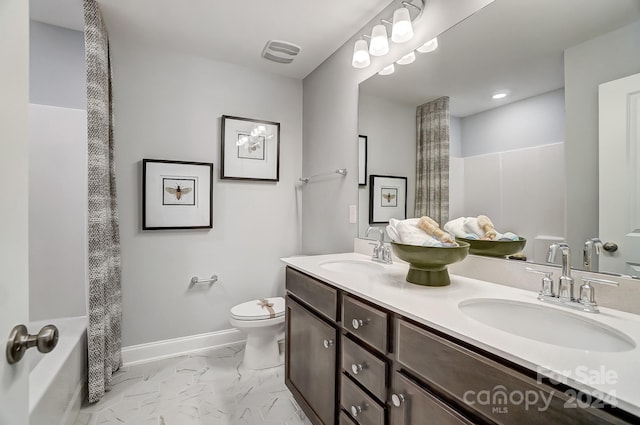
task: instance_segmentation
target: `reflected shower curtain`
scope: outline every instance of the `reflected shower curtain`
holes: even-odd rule
[[[88,267],[89,271],[88,342],[88,392],[89,402],[97,402],[111,386],[112,374],[121,367],[121,332],[120,243],[115,181],[111,74],[108,39],[100,11],[95,0],[84,0],[85,30],[85,50],[87,70],[88,173]]]
[[[449,108],[449,97],[442,97],[417,107],[416,115],[417,139],[416,185],[415,208],[415,218],[427,215],[443,226],[449,219],[449,136],[450,117]]]

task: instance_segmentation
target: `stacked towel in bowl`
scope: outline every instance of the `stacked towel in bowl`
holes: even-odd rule
[[[477,217],[461,217],[447,222],[444,226],[444,230],[455,237],[478,240],[509,240],[516,241],[520,238],[515,234],[511,232],[501,233],[495,230],[493,223],[486,215],[481,215]]]
[[[444,232],[435,223],[435,230],[433,226],[434,221],[427,217],[422,217],[403,220],[390,219],[389,224],[386,228],[387,233],[394,242],[410,245],[414,245],[430,247],[458,246],[448,233]]]

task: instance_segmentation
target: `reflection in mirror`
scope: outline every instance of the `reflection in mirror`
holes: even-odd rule
[[[636,48],[640,35],[640,2],[636,0],[534,0],[497,0],[474,15],[439,36],[437,49],[428,53],[417,53],[417,60],[408,66],[396,65],[393,75],[375,75],[360,85],[359,133],[368,137],[368,173],[408,177],[407,205],[408,217],[414,216],[416,177],[416,108],[441,96],[450,97],[450,125],[449,218],[489,215],[500,232],[511,231],[528,239],[524,252],[529,261],[545,263],[548,245],[565,240],[572,248],[574,268],[585,268],[583,250],[587,241],[598,237],[604,242],[622,243],[599,233],[598,224],[598,85],[640,72],[640,49]],[[359,191],[359,237],[368,226],[369,188],[363,185]],[[599,256],[620,256],[622,248],[615,253],[594,250],[587,265],[593,270],[598,270]],[[628,271],[613,268],[605,271],[635,274]]]

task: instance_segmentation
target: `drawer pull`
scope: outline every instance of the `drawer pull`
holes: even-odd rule
[[[393,406],[398,407],[399,407],[404,403],[405,399],[405,397],[401,394],[395,394],[395,393],[391,395],[391,399]]]
[[[352,328],[356,330],[366,325],[368,321],[364,321],[360,319],[353,319],[352,322]]]
[[[350,409],[351,414],[354,418],[358,416],[363,410],[363,409],[361,406],[357,405],[352,405]]]
[[[333,346],[334,345],[334,341],[331,339],[324,339],[323,342],[323,347],[327,349]]]
[[[351,365],[351,369],[354,375],[358,375],[359,373],[365,369],[365,366],[361,364],[357,364],[355,363]]]

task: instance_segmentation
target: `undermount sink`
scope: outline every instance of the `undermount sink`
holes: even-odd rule
[[[324,269],[336,272],[356,274],[366,274],[370,275],[375,274],[379,274],[385,270],[383,266],[372,262],[353,260],[338,260],[336,261],[330,261],[320,264],[320,267]]]
[[[611,327],[590,319],[568,312],[542,305],[503,299],[478,298],[464,301],[459,304],[459,309],[468,316],[488,326],[522,337],[546,343],[569,348],[600,352],[620,352],[632,350],[637,346],[630,337]]]

